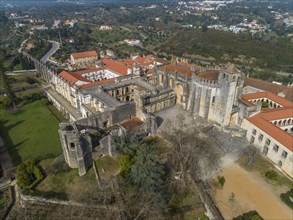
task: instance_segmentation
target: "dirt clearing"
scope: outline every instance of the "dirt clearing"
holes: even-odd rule
[[[263,179],[257,174],[248,172],[237,164],[233,164],[222,172],[222,174],[225,178],[225,183],[223,189],[216,189],[214,195],[216,204],[225,218],[226,219],[231,219],[251,210],[255,210],[265,219],[282,220],[289,219],[293,219],[293,210],[286,206],[281,200],[278,193],[274,191],[273,187]],[[232,193],[236,194],[235,195],[234,199],[230,199]]]

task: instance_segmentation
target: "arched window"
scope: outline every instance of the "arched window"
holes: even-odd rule
[[[70,143],[70,147],[71,149],[75,148],[75,144],[74,143]]]

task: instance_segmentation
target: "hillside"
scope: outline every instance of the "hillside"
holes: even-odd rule
[[[226,32],[215,30],[209,30],[205,32],[192,29],[194,30],[185,30],[178,33],[173,38],[156,48],[157,52],[165,52],[179,56],[200,55],[206,57],[212,57],[221,62],[225,62],[229,61],[236,62],[240,64],[243,64],[251,62],[251,66],[279,70],[281,65],[289,65],[293,63],[292,54],[292,44],[286,39],[280,39],[273,41],[252,39],[252,37],[247,35],[237,35],[230,32]],[[243,62],[239,60],[239,56],[244,55],[246,61]],[[286,71],[291,71],[287,66]],[[284,66],[282,66],[284,71]]]

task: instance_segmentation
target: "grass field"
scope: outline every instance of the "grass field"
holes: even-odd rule
[[[94,187],[99,187],[96,181],[94,171],[92,167],[87,171],[86,175],[80,177],[78,174],[78,170],[74,169],[68,168],[68,165],[65,165],[66,169],[65,170],[61,167],[58,173],[55,174],[51,171],[49,171],[53,161],[52,159],[49,159],[41,161],[40,166],[46,171],[47,177],[37,186],[36,190],[44,193],[45,192],[64,193],[68,199],[77,200],[81,199],[83,197],[83,193],[88,190]]]
[[[0,129],[1,127],[1,134],[5,140],[13,159],[15,166],[28,159],[39,159],[56,156],[62,153],[62,151],[58,133],[58,121],[45,105],[40,100],[32,103],[24,105],[19,113],[12,114],[8,113],[2,109],[0,110],[1,120]]]
[[[108,180],[112,176],[116,176],[118,175],[120,171],[120,167],[117,161],[111,157],[109,156],[105,156],[100,158],[96,161],[96,165],[101,178],[105,180]]]

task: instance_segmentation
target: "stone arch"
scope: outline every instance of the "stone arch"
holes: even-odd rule
[[[163,74],[159,74],[159,84],[163,84],[164,79],[164,75]]]
[[[283,126],[285,126],[286,120],[283,120],[282,123]]]
[[[172,88],[174,88],[175,83],[173,78],[170,78],[169,82],[169,86]]]
[[[182,85],[178,83],[176,85],[176,92],[177,100],[176,102],[180,104],[184,103],[183,102],[184,89]]]

